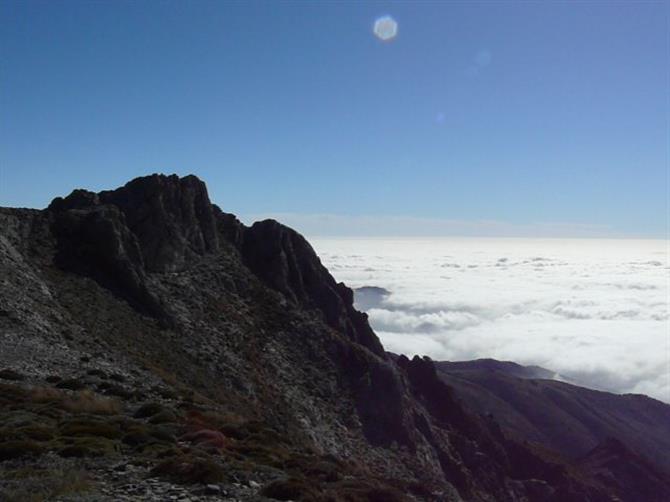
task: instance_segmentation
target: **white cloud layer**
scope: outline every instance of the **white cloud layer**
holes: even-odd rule
[[[643,393],[670,403],[670,338],[668,304],[670,272],[667,241],[653,240],[453,238],[447,239],[350,239],[318,238],[311,241],[323,262],[335,277],[353,287],[374,286],[388,290],[368,290],[364,303],[372,324],[388,351],[409,354],[426,354],[437,360],[463,360],[486,357],[540,365],[586,386],[623,393]]]

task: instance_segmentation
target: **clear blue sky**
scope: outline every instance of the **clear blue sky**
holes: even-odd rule
[[[98,2],[4,0],[0,4],[0,205],[40,207],[75,187],[111,189],[134,177],[153,172],[196,174],[208,183],[211,198],[225,210],[239,214],[276,214],[400,217],[470,221],[493,220],[516,226],[548,222],[604,226],[617,234],[663,237],[666,231],[669,118],[669,8],[666,2],[324,2]],[[395,17],[399,27],[397,39],[384,44],[372,35],[373,20],[384,13]]]

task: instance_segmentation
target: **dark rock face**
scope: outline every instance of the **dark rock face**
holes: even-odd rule
[[[92,197],[79,191],[72,202],[74,209],[60,210],[54,216],[53,230],[58,242],[58,250],[55,259],[56,263],[65,269],[92,277],[103,285],[126,299],[137,308],[149,314],[164,318],[164,313],[156,297],[151,294],[146,286],[143,259],[138,239],[127,227],[124,215],[117,207],[108,205],[96,205],[81,210],[83,200],[98,202],[97,196]]]
[[[72,270],[90,275],[125,297],[146,312],[155,314],[165,320],[166,313],[144,285],[145,273],[182,272],[202,256],[216,254],[224,240],[239,248],[246,266],[269,286],[283,294],[289,302],[301,308],[316,309],[322,313],[327,324],[382,357],[384,352],[380,342],[369,326],[366,315],[353,308],[353,292],[343,284],[338,284],[323,266],[309,243],[297,232],[272,220],[257,222],[248,229],[233,216],[222,212],[210,202],[205,184],[193,175],[185,177],[154,175],[136,179],[118,189],[97,194],[77,189],[67,197],[55,199],[47,210],[55,215],[55,232],[59,239],[59,263]]]
[[[416,439],[412,434],[412,425],[408,415],[412,408],[408,392],[399,373],[392,367],[391,363],[374,361],[365,375],[356,384],[355,389],[356,403],[365,436],[373,445],[388,446],[395,443],[409,447],[413,452],[416,448]]]
[[[68,197],[55,199],[48,208],[54,219],[54,232],[58,240],[57,262],[63,267],[91,277],[129,301],[138,308],[167,322],[169,318],[158,299],[148,291],[145,273],[158,272],[173,272],[182,270],[199,257],[217,250],[219,245],[214,206],[210,203],[205,185],[194,176],[185,177],[153,175],[145,178],[139,178],[116,190],[96,194],[82,190],[75,190]]]
[[[289,301],[304,308],[315,308],[321,311],[327,324],[344,333],[352,339],[382,357],[384,352],[380,342],[368,324],[366,315],[355,310],[353,306],[353,292],[342,283],[337,283],[324,267],[308,242],[297,232],[273,220],[265,220],[254,224],[243,233],[242,255],[247,266],[271,287],[284,294]]]
[[[76,210],[93,211],[99,206],[110,206],[124,215],[122,219],[110,216],[120,221],[134,237],[141,253],[141,259],[136,259],[134,263],[150,272],[168,272],[182,270],[197,257],[217,250],[219,245],[214,206],[210,203],[205,184],[193,176],[183,177],[154,175],[144,178],[139,178],[116,190],[95,194],[78,189],[64,199],[58,197],[49,205],[49,210],[58,213]],[[103,218],[109,213],[102,213]]]
[[[119,189],[109,192],[101,192],[100,197],[102,203],[115,205],[124,213],[129,228],[137,237],[147,270],[151,272],[168,272],[182,270],[200,256],[217,251],[219,247],[219,240],[214,210],[208,196],[205,184],[194,176],[188,176],[181,179],[174,175],[167,177],[155,175],[150,177],[136,179]]]

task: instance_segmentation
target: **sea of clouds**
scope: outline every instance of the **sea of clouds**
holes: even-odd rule
[[[353,288],[363,288],[356,295],[357,306],[368,313],[371,324],[388,350],[396,353],[427,355],[436,360],[465,360],[488,357],[542,366],[556,372],[558,377],[594,388],[623,393],[643,393],[670,403],[669,261],[667,241],[655,240],[454,238],[434,239],[414,239],[312,238],[311,242],[324,264],[336,278]]]

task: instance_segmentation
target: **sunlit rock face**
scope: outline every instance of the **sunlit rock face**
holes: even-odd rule
[[[396,37],[398,32],[398,24],[392,17],[387,15],[388,16],[383,16],[375,20],[373,31],[376,37],[383,41],[390,41]]]

